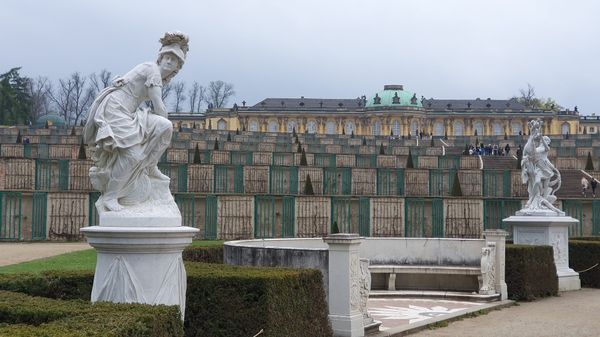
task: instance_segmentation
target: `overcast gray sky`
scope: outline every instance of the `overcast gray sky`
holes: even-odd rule
[[[394,1],[316,0],[207,0],[197,1],[175,0],[163,1],[1,0],[0,5],[0,27],[2,46],[0,57],[0,73],[21,65],[23,74],[32,77],[45,76],[55,81],[77,71],[87,74],[105,69],[121,75],[138,63],[154,59],[159,46],[158,40],[166,30],[180,30],[190,36],[190,48],[186,64],[175,80],[205,84],[218,79],[233,83],[237,94],[230,103],[245,101],[252,105],[267,97],[353,98],[362,95],[371,96],[386,84],[403,84],[406,89],[429,98],[509,98],[531,83],[539,96],[555,98],[559,104],[572,109],[576,104],[582,114],[600,113],[600,100],[596,98],[600,89],[600,1],[592,0],[557,1],[553,0],[398,0]]]

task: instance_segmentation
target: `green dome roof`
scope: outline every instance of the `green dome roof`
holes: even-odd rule
[[[416,94],[408,91],[404,90],[402,85],[385,85],[384,90],[377,93],[373,96],[367,99],[366,106],[368,108],[387,107],[402,106],[418,107],[422,107],[421,100],[417,98]]]
[[[52,126],[64,126],[66,123],[64,119],[56,114],[50,114],[41,116],[36,120],[35,125],[37,127],[44,127],[46,123],[46,121],[49,121]]]

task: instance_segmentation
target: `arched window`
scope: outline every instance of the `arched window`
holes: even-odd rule
[[[454,132],[454,136],[463,136],[464,134],[464,124],[460,121],[455,121],[453,125]]]
[[[317,125],[315,121],[313,120],[309,121],[308,121],[307,125],[307,129],[309,134],[315,134],[317,131]]]
[[[418,122],[416,121],[412,121],[411,123],[410,132],[412,135],[417,136],[418,134]]]
[[[326,134],[333,134],[337,133],[335,131],[336,127],[335,122],[331,121],[328,121],[326,124]]]
[[[352,121],[347,121],[345,124],[345,133],[348,135],[353,134],[351,133],[355,130],[354,123]]]
[[[227,122],[225,120],[221,119],[220,119],[217,124],[218,131],[219,130],[226,130],[227,128]]]
[[[445,132],[444,131],[444,125],[442,121],[437,121],[435,122],[434,123],[434,135],[437,136],[444,136]]]
[[[571,133],[569,132],[570,128],[569,124],[566,122],[562,124],[561,129],[561,134],[566,135],[564,134]]]
[[[521,132],[522,134],[522,124],[519,122],[512,122],[511,125],[512,133],[513,135],[517,135]]]
[[[503,129],[502,124],[498,122],[494,122],[492,125],[493,130],[493,134],[496,135],[503,135]]]
[[[278,123],[275,121],[270,121],[268,124],[268,132],[278,132]]]
[[[377,136],[381,135],[382,128],[380,127],[382,126],[380,121],[376,121],[373,123],[372,130],[372,134],[375,136]]]
[[[473,125],[474,132],[474,134],[476,130],[478,136],[484,135],[484,126],[482,122],[480,121],[476,121]]]
[[[289,120],[287,124],[287,131],[288,133],[292,133],[295,128],[296,133],[297,131],[298,133],[298,129],[296,121],[292,120]]]
[[[392,127],[392,131],[394,136],[399,136],[401,131],[401,126],[400,121],[396,120],[393,123]]]
[[[249,124],[249,131],[256,132],[258,131],[258,122],[254,120],[252,120]]]

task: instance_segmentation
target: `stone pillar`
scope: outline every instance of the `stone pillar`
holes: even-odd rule
[[[363,239],[356,234],[333,234],[323,239],[329,246],[329,318],[335,336],[346,336],[351,337],[364,336],[364,329],[363,316],[360,310],[360,271],[359,246]]]
[[[508,236],[508,232],[501,230],[484,230],[484,236],[487,242],[494,243],[496,248],[495,257],[495,269],[496,273],[494,283],[495,281],[495,291],[501,295],[501,300],[507,300],[507,285],[505,281],[505,246],[506,236]]]
[[[568,245],[569,227],[577,225],[579,221],[569,216],[561,215],[551,216],[521,215],[522,211],[518,211],[515,216],[512,216],[503,220],[506,225],[512,224],[513,230],[513,239],[515,244],[538,245],[548,245],[553,247],[554,260],[557,272],[559,291],[579,290],[581,288],[579,274],[569,267],[569,249]]]

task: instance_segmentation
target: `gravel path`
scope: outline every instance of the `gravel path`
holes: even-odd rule
[[[91,248],[87,242],[70,242],[66,243],[62,242],[36,242],[34,243],[0,243],[0,266],[2,266],[19,263],[42,258]]]
[[[490,337],[510,337],[514,336],[521,337],[571,337],[593,337],[600,336],[600,289],[586,289],[562,293],[557,297],[546,298],[532,302],[520,302],[518,306],[514,306],[500,310],[493,311],[488,314],[449,323],[448,327],[421,331],[410,335],[417,337],[439,337],[444,336],[479,337],[483,336]]]

